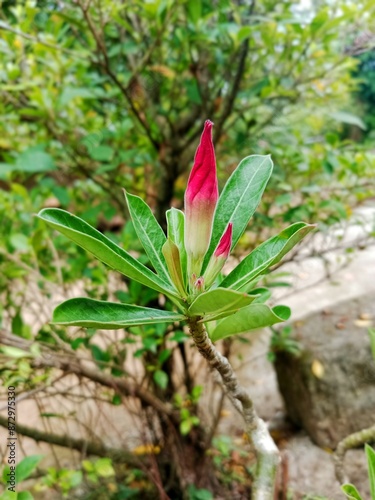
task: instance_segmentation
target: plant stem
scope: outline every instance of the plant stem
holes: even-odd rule
[[[346,451],[355,448],[362,446],[366,443],[371,442],[375,442],[375,426],[370,427],[354,433],[348,436],[338,443],[334,456],[335,472],[337,480],[340,484],[344,484],[347,480],[344,470],[344,459]]]
[[[257,458],[257,465],[254,484],[252,486],[252,500],[272,500],[274,497],[274,491],[277,468],[280,460],[279,452],[270,434],[264,421],[259,418],[254,408],[253,402],[247,391],[240,385],[231,365],[226,357],[221,354],[215,347],[211,341],[203,324],[198,321],[202,318],[196,317],[190,319],[188,323],[193,340],[199,351],[212,367],[218,371],[221,376],[226,391],[236,409],[241,413],[245,421],[245,430],[255,450]]]

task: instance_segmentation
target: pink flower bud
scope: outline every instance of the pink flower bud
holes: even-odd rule
[[[220,240],[209,262],[206,270],[204,274],[206,288],[209,288],[214,281],[216,277],[220,272],[224,265],[230,253],[232,241],[232,236],[233,224],[229,223]]]
[[[200,277],[195,281],[194,286],[197,292],[200,292],[204,290],[204,278],[202,277]]]
[[[185,194],[185,214],[186,218],[185,233],[185,245],[188,256],[189,266],[189,275],[193,272],[199,275],[204,255],[208,249],[211,237],[213,217],[219,195],[216,168],[216,163],[214,149],[212,141],[212,130],[213,122],[206,120],[200,142],[195,155],[194,165],[190,174],[187,187]]]
[[[230,253],[231,246],[232,240],[232,236],[233,224],[229,223],[224,233],[221,238],[217,247],[214,252],[214,256],[223,258],[226,260],[228,257]]]

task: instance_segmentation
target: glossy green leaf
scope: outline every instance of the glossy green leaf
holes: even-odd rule
[[[186,287],[187,263],[187,256],[184,241],[185,217],[182,211],[172,207],[166,213],[167,224],[168,238],[179,248],[181,267],[184,279],[184,283]]]
[[[216,288],[200,294],[189,307],[188,314],[192,316],[204,316],[205,321],[210,321],[219,317],[225,317],[252,303],[256,297],[256,295],[253,296],[222,288]]]
[[[291,250],[306,235],[316,227],[300,222],[290,226],[277,235],[264,242],[256,248],[245,258],[241,262],[223,281],[220,286],[237,290],[240,290],[260,274],[271,266],[279,262],[285,254]]]
[[[371,498],[375,500],[375,453],[374,449],[370,446],[366,444],[365,447],[366,457],[367,455],[368,473],[369,477],[370,487]]]
[[[183,315],[174,312],[143,307],[118,303],[107,302],[86,298],[74,298],[66,301],[59,305],[53,312],[53,323],[68,326],[78,326],[87,328],[104,329],[120,329],[125,327],[179,321],[186,319]]]
[[[125,192],[126,199],[135,230],[141,242],[143,247],[147,254],[153,267],[160,276],[168,282],[170,281],[169,275],[164,257],[162,253],[162,248],[166,241],[166,237],[162,229],[153,214],[149,206],[139,197]]]
[[[62,209],[43,209],[37,216],[43,220],[52,227],[66,236],[83,248],[91,253],[97,258],[112,268],[133,279],[153,289],[171,296],[178,297],[171,286],[139,262],[133,257],[101,233],[81,219],[63,210]]]
[[[355,486],[351,484],[345,484],[340,487],[349,500],[362,500],[362,498]]]
[[[208,262],[229,222],[233,222],[232,249],[234,247],[245,230],[260,201],[261,197],[272,172],[273,167],[273,163],[270,156],[253,155],[247,157],[242,160],[227,182],[219,198],[214,217],[213,231],[209,248],[205,257],[202,272],[206,269]]]
[[[236,334],[242,334],[252,330],[269,326],[289,319],[290,315],[290,309],[286,306],[277,306],[271,309],[269,306],[262,304],[252,304],[240,310],[228,318],[219,321],[215,328],[211,331],[210,336],[213,342]]]

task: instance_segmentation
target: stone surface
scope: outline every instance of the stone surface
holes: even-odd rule
[[[306,430],[314,442],[325,448],[335,448],[338,442],[349,434],[373,425],[375,418],[375,362],[372,356],[368,332],[368,328],[374,324],[375,314],[375,294],[370,294],[359,298],[343,302],[319,313],[315,313],[293,324],[293,338],[300,343],[302,350],[300,357],[296,357],[286,352],[279,353],[275,364],[279,388],[285,402],[287,412],[293,422]]]

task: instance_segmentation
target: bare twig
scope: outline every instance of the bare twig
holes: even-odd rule
[[[117,378],[100,371],[94,367],[90,367],[87,363],[83,364],[79,358],[70,359],[65,355],[61,356],[50,350],[43,349],[41,356],[36,356],[32,359],[31,363],[34,368],[56,368],[68,373],[72,373],[80,377],[86,378],[103,386],[111,388],[117,391],[124,396],[135,397],[141,400],[145,405],[153,407],[157,411],[179,422],[178,416],[171,405],[166,404],[146,389],[130,382],[124,378]],[[1,329],[0,332],[0,343],[7,345],[14,345],[13,337],[18,337]],[[27,344],[21,348],[28,349]]]
[[[74,438],[64,435],[60,435],[46,432],[17,423],[16,433],[30,438],[37,442],[44,442],[49,444],[71,448],[85,454],[111,458],[117,462],[125,463],[139,467],[140,462],[132,453],[128,452],[121,448],[118,449],[114,448],[106,447],[97,442]],[[0,415],[0,426],[7,428],[8,426],[8,418]]]

